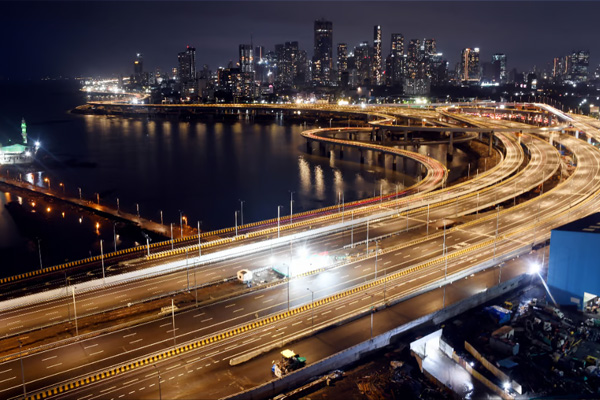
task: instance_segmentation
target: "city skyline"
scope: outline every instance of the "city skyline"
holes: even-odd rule
[[[177,66],[177,54],[186,46],[196,47],[196,66],[198,70],[206,63],[214,70],[230,61],[237,62],[239,45],[252,42],[271,52],[278,43],[297,41],[309,58],[313,57],[313,22],[323,18],[333,23],[332,49],[336,49],[339,43],[347,43],[348,51],[365,41],[373,42],[373,26],[381,26],[382,60],[390,53],[392,33],[402,33],[406,44],[412,39],[433,38],[453,69],[464,48],[481,48],[481,62],[491,60],[493,53],[507,54],[509,69],[528,70],[535,66],[539,69],[547,68],[555,57],[563,56],[575,50],[590,50],[590,70],[596,70],[600,45],[595,43],[593,17],[600,7],[592,2],[555,2],[545,3],[473,2],[328,2],[324,3],[276,2],[187,2],[169,3],[171,10],[165,15],[163,2],[99,3],[27,2],[0,4],[0,24],[4,41],[1,47],[6,60],[17,60],[0,64],[0,78],[19,79],[65,76],[131,75],[131,61],[138,52],[144,54],[144,66],[152,69],[159,68],[165,72]],[[577,30],[563,28],[567,22],[577,20]],[[333,50],[333,68],[338,56]],[[414,16],[422,16],[428,23]],[[37,51],[30,51],[33,43]]]

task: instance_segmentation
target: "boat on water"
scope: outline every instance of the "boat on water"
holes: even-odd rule
[[[4,146],[0,143],[0,165],[18,165],[30,164],[34,162],[36,153],[39,148],[39,141],[32,144],[28,143],[26,122],[23,117],[21,125],[21,134],[23,143]]]

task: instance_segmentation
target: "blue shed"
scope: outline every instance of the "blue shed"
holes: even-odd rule
[[[551,231],[549,265],[547,283],[552,294],[558,303],[562,305],[576,305],[581,309],[600,295],[600,213],[595,213],[579,220],[568,223]]]

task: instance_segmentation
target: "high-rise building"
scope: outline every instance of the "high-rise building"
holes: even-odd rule
[[[354,48],[355,63],[357,78],[357,83],[360,87],[360,85],[367,85],[371,84],[372,71],[372,67],[373,49],[368,42],[362,42],[359,46]]]
[[[178,53],[178,78],[181,83],[186,83],[195,79],[196,78],[195,57],[195,48],[193,47],[187,46],[186,51]]]
[[[404,76],[404,38],[402,34],[396,33],[391,34],[391,51],[389,56],[386,60],[386,83],[388,86],[392,86],[401,84]]]
[[[582,83],[588,81],[589,57],[589,51],[585,50],[579,50],[572,52],[569,58],[570,60],[568,72],[568,80],[574,83]]]
[[[283,44],[279,44],[275,46],[277,59],[277,81],[280,85],[287,86],[292,86],[298,83],[298,79],[299,55],[300,55],[299,46],[297,41],[287,42]]]
[[[320,85],[328,85],[331,81],[331,72],[333,67],[332,62],[332,35],[332,21],[318,20],[314,22],[314,45],[313,68],[313,83]]]
[[[338,84],[341,84],[342,80],[342,75],[347,74],[348,66],[348,51],[346,43],[339,43],[337,47],[337,64],[338,80]]]
[[[479,48],[464,48],[461,53],[460,72],[460,79],[464,82],[470,82],[472,83],[479,82],[480,78],[480,67],[479,52]]]
[[[239,44],[239,67],[242,73],[254,73],[254,50],[252,44]]]
[[[181,90],[183,97],[192,98],[196,96],[196,77],[195,54],[195,48],[193,47],[187,46],[185,51],[178,54],[178,62],[177,77],[181,86]]]
[[[381,26],[377,25],[374,26],[373,49],[372,72],[372,76],[371,83],[378,86],[382,84],[382,35]]]
[[[493,78],[495,82],[502,83],[506,83],[507,79],[507,69],[506,65],[507,59],[505,54],[501,53],[495,53],[492,57],[492,62],[494,74]]]
[[[143,57],[141,53],[137,53],[136,58],[133,63],[134,70],[133,77],[133,83],[141,84],[143,79]]]

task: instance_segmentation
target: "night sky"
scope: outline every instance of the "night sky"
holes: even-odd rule
[[[381,24],[383,32],[383,57],[389,53],[390,33],[403,33],[406,44],[410,38],[435,38],[440,52],[449,60],[451,69],[458,60],[463,47],[480,47],[482,61],[490,61],[492,53],[499,52],[507,53],[509,69],[529,70],[533,65],[544,68],[554,57],[565,55],[576,48],[590,50],[590,70],[595,70],[600,60],[600,3],[593,1],[583,2],[563,1],[559,2],[457,1],[432,2],[378,1],[291,2],[285,1],[258,2],[254,1],[186,2],[6,2],[0,1],[0,78],[15,79],[66,76],[128,75],[132,73],[132,61],[138,51],[143,53],[145,70],[153,70],[156,66],[165,71],[177,65],[177,55],[187,44],[197,48],[197,69],[207,63],[212,70],[236,60],[238,44],[249,43],[252,34],[254,45],[264,45],[268,52],[277,43],[295,40],[312,56],[314,19],[325,18],[333,22],[333,43],[346,42],[351,47],[373,39],[373,25]]]

